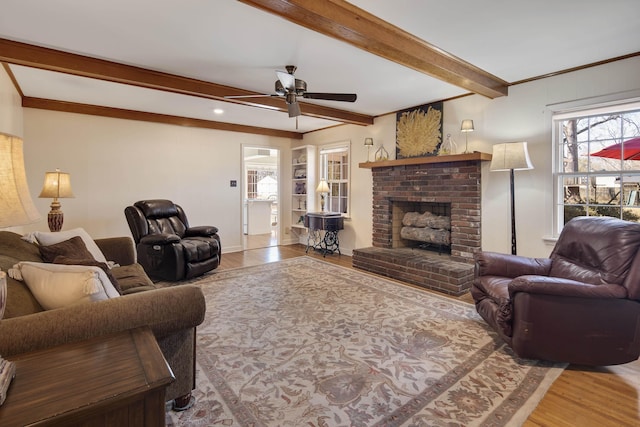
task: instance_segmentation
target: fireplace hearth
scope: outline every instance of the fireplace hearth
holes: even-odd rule
[[[373,169],[373,224],[372,239],[373,247],[353,250],[353,263],[355,267],[453,295],[461,295],[469,290],[473,279],[473,254],[481,249],[481,162],[492,159],[490,155],[478,152],[469,154],[395,160],[391,161],[363,163],[359,166]],[[443,230],[447,227],[433,227],[436,231],[424,231],[421,233],[437,235],[442,239],[448,239],[447,251],[426,251],[419,248],[423,242],[402,238],[403,219],[406,214],[422,215],[426,212],[439,218],[437,225],[442,225],[442,217],[447,217],[450,223],[447,238]]]

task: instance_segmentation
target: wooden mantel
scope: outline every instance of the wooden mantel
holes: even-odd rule
[[[472,153],[421,157],[405,158],[401,159],[359,163],[359,168],[368,168],[370,169],[384,167],[388,167],[434,163],[458,162],[465,161],[490,161],[492,158],[492,154],[475,151]]]

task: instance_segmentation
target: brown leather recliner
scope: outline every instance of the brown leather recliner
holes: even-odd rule
[[[192,278],[201,275],[218,267],[221,260],[221,245],[217,227],[211,226],[202,226],[190,227],[186,215],[181,207],[168,200],[143,200],[125,208],[125,215],[135,242],[139,262],[150,277],[154,279],[173,281]]]
[[[636,360],[640,354],[640,238],[640,224],[607,217],[577,217],[565,225],[549,258],[532,258],[488,252],[475,253],[476,275],[471,290],[478,313],[520,357],[595,366],[621,364]]]

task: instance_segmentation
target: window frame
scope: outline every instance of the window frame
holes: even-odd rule
[[[620,218],[624,217],[625,209],[631,209],[625,201],[626,197],[624,188],[625,178],[634,177],[640,177],[640,162],[631,169],[625,169],[625,161],[620,159],[619,168],[607,170],[592,170],[590,158],[592,144],[601,141],[597,138],[590,137],[577,143],[587,145],[588,167],[584,170],[566,172],[564,166],[564,158],[563,151],[566,147],[565,136],[562,127],[563,122],[574,119],[584,119],[607,115],[640,113],[640,100],[637,96],[624,99],[608,100],[607,102],[576,105],[569,108],[552,111],[551,119],[552,125],[552,147],[553,151],[552,160],[553,164],[552,169],[554,190],[553,209],[553,235],[558,237],[565,223],[565,206],[584,206],[585,214],[589,215],[591,207],[595,208],[608,205],[590,203],[591,190],[587,187],[586,203],[567,203],[565,189],[565,178],[569,177],[584,178],[590,183],[605,179],[618,178],[620,183],[620,190],[616,196],[619,200],[617,204],[609,206],[620,208]],[[611,137],[606,146],[640,136],[620,136]]]
[[[345,204],[346,212],[340,212],[343,217],[349,218],[351,213],[351,140],[346,140],[322,145],[318,146],[319,160],[319,179],[326,179],[331,191],[326,195],[325,206],[327,211],[331,211],[330,207],[335,203],[334,199],[339,199],[344,197],[346,199]],[[329,173],[328,154],[345,153],[346,159],[338,167],[345,170],[347,177],[339,179],[332,179]],[[342,187],[346,192],[346,196],[343,196]]]

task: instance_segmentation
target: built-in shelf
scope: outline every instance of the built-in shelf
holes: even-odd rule
[[[313,189],[316,182],[316,147],[311,145],[307,145],[299,147],[292,148],[291,153],[292,158],[291,187],[291,204],[290,208],[291,228],[300,232],[306,229],[303,224],[302,220],[307,212],[315,210],[315,201],[316,195]]]
[[[444,155],[421,157],[403,158],[403,159],[368,162],[359,163],[359,167],[372,169],[374,168],[424,164],[435,163],[460,162],[465,161],[489,161],[492,159],[492,155],[488,153],[484,153],[475,151],[477,152],[462,154]]]

